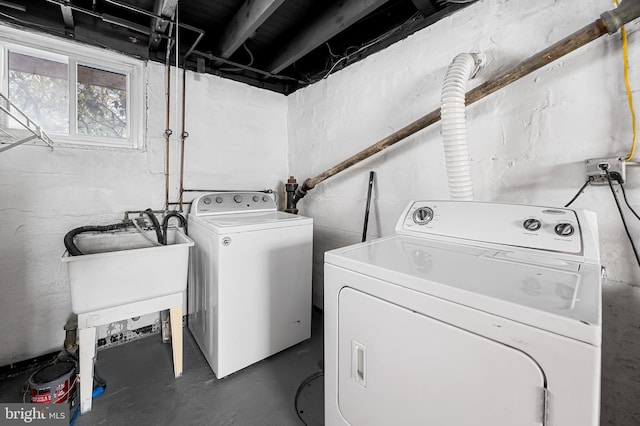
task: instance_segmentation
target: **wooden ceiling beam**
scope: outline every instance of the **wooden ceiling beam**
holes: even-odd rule
[[[291,42],[287,45],[269,66],[268,69],[271,73],[277,74],[314,49],[324,43],[356,22],[386,3],[389,0],[346,0],[337,3],[332,7],[320,15],[318,19],[312,22],[300,33],[293,37]]]
[[[225,58],[229,58],[266,20],[285,0],[246,0],[227,25],[217,47],[218,56]]]
[[[155,0],[154,13],[167,19],[153,18],[151,24],[151,34],[149,40],[149,49],[153,51],[157,50],[162,39],[161,34],[166,33],[170,20],[174,17],[178,1],[179,0]]]

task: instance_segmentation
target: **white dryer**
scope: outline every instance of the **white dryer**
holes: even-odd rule
[[[275,196],[267,193],[253,192],[219,192],[206,194],[193,201],[188,220],[189,235],[195,242],[188,285],[189,328],[201,350],[218,379],[248,366],[310,337],[311,321],[312,219],[277,211]]]
[[[595,214],[585,211],[506,204],[445,201],[415,201],[405,209],[396,226],[395,235],[325,253],[325,420],[327,425],[532,426],[595,426],[599,424],[601,320],[601,272]]]

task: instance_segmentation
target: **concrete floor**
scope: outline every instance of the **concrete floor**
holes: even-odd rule
[[[303,426],[294,409],[294,398],[299,384],[308,376],[322,370],[323,350],[322,312],[313,311],[312,338],[293,347],[219,381],[215,378],[189,332],[184,333],[184,376],[177,379],[173,379],[171,347],[160,342],[160,336],[156,335],[98,352],[97,370],[108,383],[107,391],[95,399],[92,412],[77,418],[76,425],[235,425],[239,426],[264,425],[285,426],[290,425]],[[612,292],[638,292],[638,288],[605,279],[603,295],[602,397],[600,425],[623,426],[640,425],[640,408],[640,312],[633,297],[611,297]],[[310,426],[318,426],[324,424],[323,401],[323,378],[318,378],[301,392],[298,405],[305,423]],[[0,377],[0,402],[22,402],[23,387],[29,376],[37,367],[9,377]]]
[[[171,346],[161,343],[159,334],[119,346],[99,351],[96,366],[98,372],[107,383],[106,392],[94,399],[92,412],[77,417],[74,425],[198,425],[281,426],[324,425],[323,400],[323,377],[316,379],[302,390],[298,399],[298,408],[304,423],[298,418],[294,406],[294,401],[298,387],[305,378],[323,369],[322,313],[313,311],[312,338],[220,380],[216,379],[190,333],[184,332],[184,375],[176,380],[173,376]],[[23,386],[34,368],[0,382],[0,402],[22,402]]]

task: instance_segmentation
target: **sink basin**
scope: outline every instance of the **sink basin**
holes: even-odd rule
[[[194,245],[193,241],[180,230],[176,228],[168,228],[167,246],[154,246],[136,230],[119,231],[108,233],[84,233],[76,236],[75,244],[85,254],[80,256],[70,256],[66,251],[60,261],[67,263],[70,280],[72,312],[79,314],[113,307],[180,292],[186,290],[188,269],[189,247]],[[155,231],[146,231],[148,236],[155,240]]]

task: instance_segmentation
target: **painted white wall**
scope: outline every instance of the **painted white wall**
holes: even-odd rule
[[[537,1],[483,0],[289,97],[289,170],[300,181],[318,174],[437,108],[444,74],[451,60],[460,52],[484,52],[490,60],[468,86],[472,89],[507,67],[512,66],[597,19],[601,12],[613,8],[611,0],[541,0]],[[621,34],[601,38],[467,108],[468,132],[476,200],[560,206],[568,202],[584,182],[584,159],[627,155],[632,141],[631,121],[623,82]],[[321,183],[298,204],[301,214],[314,217],[314,304],[322,305],[324,251],[360,241],[361,237],[369,171],[377,171],[368,236],[390,235],[401,211],[411,199],[448,199],[439,122],[351,169]],[[640,274],[608,186],[590,187],[572,207],[594,210],[599,218],[602,262],[606,269],[603,302],[603,424],[636,424],[640,419],[632,408],[640,396],[640,375],[634,373],[640,363]],[[636,100],[636,116],[640,116],[640,21],[628,24],[630,76]],[[640,211],[640,168],[629,167],[626,188],[631,206]],[[640,246],[640,223],[624,208],[635,242]]]
[[[0,365],[5,365],[60,349],[64,338],[63,326],[71,312],[67,269],[59,260],[64,251],[63,236],[76,226],[112,223],[121,219],[125,210],[160,209],[164,206],[165,116],[165,68],[150,62],[146,67],[147,85],[146,93],[147,113],[145,150],[122,150],[81,147],[56,147],[53,151],[41,146],[20,146],[0,154],[0,211],[3,215],[0,230],[0,320],[4,327],[0,337]],[[186,147],[185,186],[211,188],[279,188],[283,178],[287,176],[287,104],[285,96],[209,75],[199,75],[189,72],[187,76],[187,112],[186,129],[190,134]],[[176,200],[178,184],[178,138],[180,131],[178,96],[173,92],[171,155],[171,199]],[[125,321],[101,329],[99,337],[155,323],[155,316]],[[171,87],[180,88],[182,84],[174,80]]]
[[[459,52],[483,52],[489,57],[486,65],[468,85],[472,89],[506,67],[515,64],[588,24],[613,5],[606,0],[524,1],[486,0],[473,5],[289,97],[290,172],[303,182],[438,107],[442,80],[448,64]],[[631,141],[630,117],[623,85],[620,35],[606,36],[467,108],[468,131],[476,200],[564,206],[584,182],[584,159],[628,154]],[[323,251],[360,240],[369,170],[377,172],[369,235],[373,237],[391,233],[399,214],[410,199],[448,199],[439,122],[361,164],[321,183],[298,205],[302,213],[314,217],[316,230],[315,302],[321,304],[321,264]],[[573,206],[594,210],[599,214],[602,257],[608,278],[630,284],[638,283],[640,276],[608,187],[592,187]],[[640,66],[633,58],[640,57],[638,21],[628,26],[631,84],[640,85]],[[630,167],[627,190],[631,203],[640,209],[640,171]],[[640,224],[629,214],[632,232],[640,236]]]

